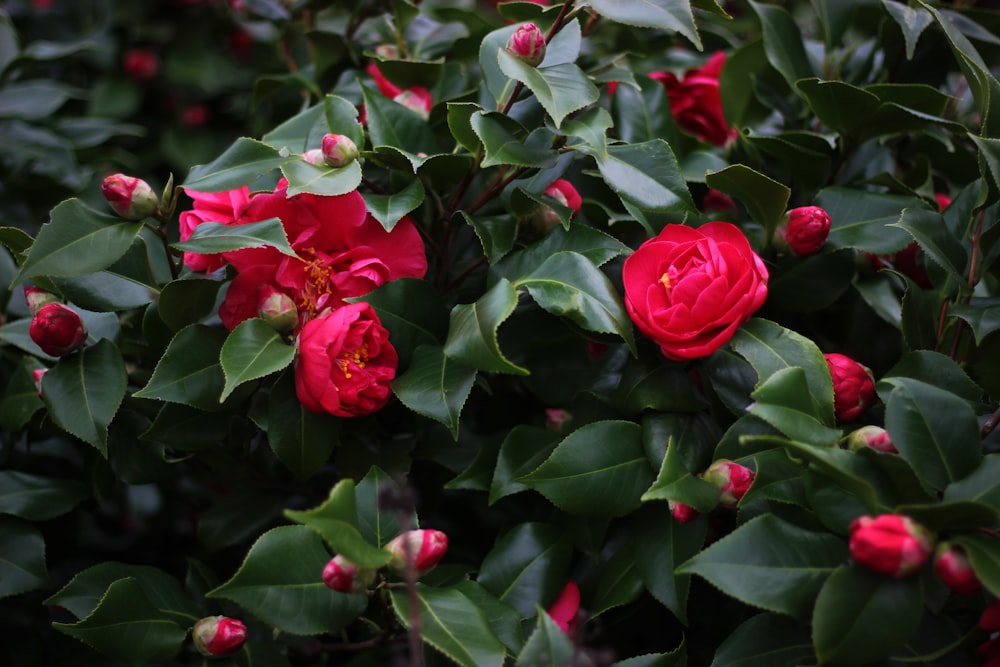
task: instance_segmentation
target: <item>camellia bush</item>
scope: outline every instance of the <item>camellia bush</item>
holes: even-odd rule
[[[1000,665],[1000,177],[1000,12],[968,2],[872,0],[581,0],[489,3],[470,0],[10,1],[0,13],[0,305],[0,640],[11,665],[119,665],[576,667]]]

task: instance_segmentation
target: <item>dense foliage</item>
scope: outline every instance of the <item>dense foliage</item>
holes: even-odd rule
[[[581,0],[492,3],[473,0],[10,0],[0,14],[0,552],[0,642],[15,665],[615,665],[626,667],[809,665],[1000,665],[1000,332],[1000,12],[967,2],[872,0]]]

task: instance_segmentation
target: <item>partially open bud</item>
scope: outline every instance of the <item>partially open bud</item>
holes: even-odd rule
[[[845,355],[837,353],[831,353],[823,355],[831,373],[834,392],[834,408],[837,419],[846,422],[853,421],[872,405],[875,399],[875,386],[874,377],[870,369]]]
[[[699,512],[690,506],[678,501],[668,500],[668,505],[672,516],[680,523],[687,523],[693,521],[699,516]]]
[[[701,475],[704,480],[716,486],[720,492],[720,505],[729,508],[735,508],[751,486],[755,477],[755,473],[746,467],[728,460],[721,459],[712,463],[710,467]]]
[[[43,305],[35,312],[29,327],[29,336],[45,353],[54,356],[64,356],[82,347],[87,337],[87,330],[80,316],[74,310],[63,304],[54,302]]]
[[[42,395],[42,385],[41,387],[42,378],[48,369],[44,368],[34,369],[31,372],[33,381],[37,391],[39,397],[43,396]]]
[[[322,140],[322,152],[325,164],[328,166],[337,168],[343,167],[359,158],[359,152],[357,147],[353,140],[346,136],[338,134],[326,133]]]
[[[800,257],[811,255],[819,251],[825,243],[831,227],[831,219],[825,210],[816,206],[807,206],[791,209],[785,215],[784,220],[778,229],[778,241]]]
[[[957,593],[964,595],[970,595],[978,591],[982,586],[964,551],[946,542],[940,544],[935,552],[934,570],[937,575],[948,588]]]
[[[200,653],[207,657],[221,657],[229,655],[239,650],[246,640],[246,627],[242,621],[219,615],[200,619],[193,628],[192,633],[195,646]]]
[[[259,314],[267,323],[279,333],[289,334],[299,325],[299,317],[295,302],[287,295],[268,284],[260,286]]]
[[[513,55],[518,57],[530,66],[537,66],[543,61],[546,49],[545,36],[535,23],[525,23],[518,27],[506,42],[506,50]]]
[[[124,219],[136,221],[154,214],[158,206],[158,197],[149,184],[142,180],[119,173],[108,176],[103,180],[101,188],[104,196],[113,210]]]
[[[327,563],[322,572],[322,579],[325,585],[333,590],[343,593],[364,593],[374,580],[375,570],[361,568],[347,560],[338,554]]]
[[[447,551],[448,541],[447,535],[442,531],[422,529],[405,531],[383,547],[390,552],[392,556],[387,568],[399,574],[406,573],[407,557],[412,561],[415,572],[420,575],[429,571],[441,560]]]
[[[418,114],[422,119],[428,120],[433,103],[432,96],[426,88],[419,86],[414,86],[403,90],[393,97],[394,101],[404,106]]]
[[[916,574],[930,556],[934,540],[930,532],[920,524],[906,516],[895,514],[884,514],[874,518],[865,516],[855,519],[850,525],[849,551],[852,557],[857,563],[869,569],[897,579],[905,578]]]
[[[868,448],[885,453],[898,453],[897,449],[894,445],[887,431],[883,428],[872,425],[868,425],[854,431],[847,437],[847,448],[852,451],[858,451]]]
[[[575,640],[581,618],[579,613],[580,607],[580,590],[575,581],[570,580],[565,585],[556,599],[546,612],[552,620],[571,640]]]
[[[58,298],[53,294],[41,288],[33,286],[24,286],[24,294],[26,303],[30,312],[35,313],[43,306],[48,303],[58,302]]]

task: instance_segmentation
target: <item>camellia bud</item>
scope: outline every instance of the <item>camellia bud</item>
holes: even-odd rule
[[[963,550],[946,542],[940,544],[935,552],[934,570],[937,575],[948,588],[957,593],[964,595],[969,595],[978,591],[982,585]]]
[[[934,540],[930,532],[920,524],[906,516],[894,514],[884,514],[874,518],[865,516],[855,519],[850,525],[849,549],[853,559],[862,566],[897,579],[905,578],[914,575],[920,569],[930,556]]]
[[[359,152],[357,147],[353,140],[346,136],[338,134],[326,133],[322,140],[322,152],[325,164],[328,166],[337,168],[343,167],[359,158]]]
[[[260,298],[258,307],[260,317],[266,321],[270,326],[280,333],[287,334],[291,333],[299,324],[299,317],[295,302],[287,295],[268,284],[263,284],[259,291]]]
[[[305,161],[311,164],[319,166],[323,166],[325,163],[324,155],[321,149],[310,149],[305,151],[302,156]]]
[[[434,567],[443,557],[447,551],[448,541],[447,535],[442,531],[422,529],[405,531],[384,546],[392,556],[387,568],[399,574],[406,572],[407,556],[412,561],[415,572],[419,575],[426,573]]]
[[[701,475],[704,480],[716,486],[720,491],[720,503],[723,507],[734,508],[750,488],[755,478],[755,473],[746,467],[728,460],[721,459],[712,463],[710,467]]]
[[[529,65],[536,66],[543,61],[546,49],[545,36],[535,23],[525,23],[518,27],[506,42],[506,51],[519,58]]]
[[[42,378],[48,369],[42,368],[38,369],[33,369],[31,372],[33,381],[38,393],[39,397],[43,396],[42,395]]]
[[[322,572],[322,579],[325,585],[333,590],[343,593],[364,593],[374,580],[375,574],[374,570],[359,567],[338,554],[327,563]]]
[[[220,657],[230,655],[239,650],[246,640],[246,627],[242,621],[219,615],[200,619],[193,628],[192,633],[195,646],[202,655],[209,657]]]
[[[573,415],[569,412],[563,409],[557,408],[547,408],[545,411],[547,428],[557,433],[562,433],[567,426],[573,419]]]
[[[113,210],[124,219],[136,221],[154,214],[158,206],[158,197],[149,184],[142,180],[119,173],[108,176],[103,180],[101,188],[104,196]]]
[[[554,199],[564,206],[570,208],[573,212],[574,217],[580,211],[582,204],[582,198],[577,190],[570,182],[563,179],[557,179],[544,190],[543,194]]]
[[[29,336],[45,353],[54,356],[64,356],[82,347],[87,337],[87,330],[80,316],[73,310],[64,304],[53,302],[41,306],[34,314],[29,327]]]
[[[418,114],[422,119],[428,120],[433,103],[432,96],[426,88],[419,86],[414,86],[401,91],[393,97],[394,101],[404,106]]]
[[[801,258],[816,253],[825,243],[831,227],[831,219],[825,210],[816,206],[807,206],[792,209],[787,212],[783,222],[778,231],[778,239]]]
[[[824,355],[832,377],[834,393],[834,408],[837,419],[846,422],[853,421],[873,404],[875,397],[875,384],[873,375],[870,369],[847,356],[837,353],[830,353]]]
[[[858,451],[868,448],[885,453],[898,453],[897,449],[894,445],[887,431],[883,428],[872,425],[868,425],[854,431],[847,437],[847,446],[850,451]]]
[[[122,65],[126,74],[135,81],[140,82],[148,81],[156,77],[160,67],[159,59],[155,53],[146,49],[132,49],[125,53],[123,58]]]
[[[24,294],[27,305],[31,313],[35,313],[43,306],[48,303],[58,302],[58,298],[53,294],[41,288],[33,286],[24,286]]]
[[[580,607],[580,590],[575,581],[570,580],[565,585],[556,599],[546,612],[552,620],[571,640],[575,640],[581,618],[579,613]]]
[[[680,523],[687,523],[693,521],[699,516],[699,512],[690,506],[678,501],[668,500],[668,505],[672,516]]]

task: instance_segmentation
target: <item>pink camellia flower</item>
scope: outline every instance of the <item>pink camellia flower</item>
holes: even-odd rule
[[[719,78],[726,59],[725,53],[720,51],[711,56],[701,68],[690,70],[680,79],[670,72],[653,72],[649,74],[650,78],[660,82],[665,88],[673,117],[680,128],[706,142],[721,147],[735,134],[735,130],[729,127],[723,113],[721,97],[719,90]]]
[[[823,354],[832,375],[834,394],[834,404],[835,414],[838,420],[846,422],[853,421],[872,405],[875,399],[875,384],[873,375],[870,369],[845,355],[837,353]]]
[[[942,542],[935,551],[934,570],[943,583],[954,592],[964,595],[970,595],[981,589],[982,585],[971,565],[965,553],[961,548]]]
[[[546,48],[545,35],[537,25],[529,22],[519,26],[508,39],[505,47],[506,51],[522,60],[530,66],[538,66],[544,59]]]
[[[622,272],[626,309],[640,332],[658,344],[665,357],[678,361],[707,356],[730,340],[739,326],[746,322],[766,299],[768,271],[739,228],[727,222],[710,222],[696,229],[677,224],[667,224],[658,236],[645,242],[625,260]]]
[[[752,485],[756,474],[749,468],[725,459],[714,461],[710,466],[700,477],[717,487],[720,492],[720,505],[729,508],[735,508]]]
[[[402,90],[392,98],[394,101],[411,110],[425,120],[429,118],[430,112],[433,106],[433,100],[430,92],[425,88],[421,86],[412,86]]]
[[[322,147],[321,149],[324,161],[327,166],[338,168],[343,167],[359,158],[359,152],[356,144],[348,137],[340,134],[326,133],[322,139]]]
[[[34,314],[29,326],[29,336],[46,354],[59,357],[72,353],[83,346],[87,338],[87,329],[79,315],[73,310],[64,304],[56,302],[51,302],[40,307]]]
[[[48,303],[56,302],[58,299],[55,295],[41,288],[34,286],[25,286],[23,289],[26,303],[30,312],[35,313],[43,306]]]
[[[699,516],[699,512],[690,506],[678,501],[668,500],[668,506],[673,517],[680,523],[688,523],[695,520]]]
[[[852,557],[856,562],[864,567],[897,579],[905,578],[916,574],[928,559],[933,548],[933,537],[929,531],[920,524],[906,516],[895,514],[884,514],[877,517],[862,516],[854,520],[850,525],[849,549]]]
[[[448,537],[443,531],[423,529],[405,531],[386,544],[384,548],[392,555],[387,567],[398,574],[405,574],[409,558],[417,575],[421,575],[429,571],[436,566],[446,553],[448,545]]]
[[[398,354],[388,339],[388,334],[371,305],[361,302],[338,307],[305,323],[300,330],[298,341],[298,355],[294,371],[297,396],[304,407],[313,412],[326,412],[336,416],[349,417],[369,414],[382,408],[391,396],[390,384],[394,377],[398,363]]]
[[[808,206],[791,209],[787,212],[784,220],[778,229],[778,237],[781,243],[801,258],[810,255],[819,251],[825,243],[830,231],[831,225],[830,217],[824,209],[816,206]]]
[[[101,187],[102,193],[113,211],[126,220],[137,221],[154,214],[159,204],[158,197],[149,184],[141,179],[118,173],[107,176],[103,179]]]
[[[278,332],[284,334],[290,334],[298,327],[299,321],[298,312],[295,302],[287,295],[268,284],[263,284],[260,289],[259,316]]]
[[[140,82],[148,81],[156,77],[159,71],[160,64],[158,56],[153,52],[147,49],[138,48],[129,50],[124,54],[122,63],[125,74],[135,81]]]
[[[884,428],[872,425],[868,425],[855,430],[847,437],[847,446],[850,451],[858,451],[868,448],[881,452],[895,454],[899,452],[893,443],[889,434]]]
[[[375,570],[361,568],[338,554],[327,563],[322,572],[322,579],[325,585],[333,590],[343,593],[363,593],[374,580]]]
[[[180,241],[188,241],[196,227],[206,222],[225,224],[232,224],[243,212],[249,203],[250,195],[249,187],[243,186],[233,190],[221,192],[202,192],[185,189],[186,194],[193,200],[193,209],[179,213]],[[184,257],[184,264],[194,271],[205,272],[213,272],[226,264],[222,254],[209,255],[185,252]]]
[[[556,179],[543,191],[543,195],[551,197],[564,206],[572,210],[574,216],[579,213],[582,206],[582,198],[577,190],[570,182],[563,179]]]
[[[219,657],[233,654],[241,648],[246,639],[246,627],[242,621],[220,615],[200,619],[193,628],[192,633],[195,646],[201,655],[208,657]]]
[[[552,620],[571,640],[575,640],[580,624],[580,590],[575,581],[571,580],[566,583],[554,602],[546,611]]]

